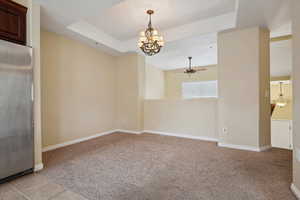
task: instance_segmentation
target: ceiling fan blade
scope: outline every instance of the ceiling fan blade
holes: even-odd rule
[[[207,71],[207,69],[195,69],[195,72]],[[173,74],[189,74],[184,71],[180,72],[176,72]]]
[[[176,72],[173,74],[187,74],[183,71],[181,72]]]

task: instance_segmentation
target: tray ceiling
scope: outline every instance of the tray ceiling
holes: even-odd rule
[[[153,24],[162,34],[165,38],[166,44],[161,53],[153,57],[147,59],[148,62],[162,69],[171,69],[180,68],[186,65],[186,56],[194,56],[194,65],[207,65],[216,64],[217,60],[217,33],[226,30],[234,28],[243,28],[253,26],[261,26],[269,28],[274,36],[278,36],[291,33],[291,29],[289,25],[291,21],[290,10],[290,0],[196,0],[96,0],[90,0],[86,1],[78,0],[34,0],[41,4],[41,19],[42,27],[48,30],[69,36],[114,55],[117,55],[128,52],[140,52],[137,46],[138,33],[146,28],[148,20],[148,16],[144,13],[148,9],[152,9],[156,11],[153,17]]]

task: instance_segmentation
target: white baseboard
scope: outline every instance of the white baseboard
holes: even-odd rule
[[[34,172],[36,172],[40,171],[44,168],[43,163],[39,163],[41,164],[36,164],[34,167]]]
[[[142,131],[135,131],[119,129],[115,129],[117,130],[113,130],[101,133],[87,137],[81,138],[67,142],[54,145],[46,146],[48,147],[43,148],[43,152],[51,151],[60,148],[86,141],[114,133],[123,133],[136,134],[138,135],[144,133],[156,134],[161,135],[177,137],[191,139],[206,141],[214,142],[218,142],[218,139],[209,137],[201,136],[196,136],[184,134],[172,133],[157,131],[146,130]],[[218,145],[219,147],[223,147],[235,149],[252,151],[259,152],[266,151],[272,148],[270,147],[272,146],[259,147],[261,148],[251,146],[237,145],[221,143],[219,141]],[[37,165],[39,166],[35,166],[35,170],[40,171],[39,170],[43,169],[43,166]]]
[[[216,142],[219,140],[215,138],[213,138],[202,136],[195,136],[184,134],[169,133],[165,132],[156,131],[146,130],[142,131],[145,133],[146,133],[162,135],[169,136],[184,138],[200,140],[207,141]]]
[[[135,131],[119,129],[117,129],[115,130],[109,131],[101,133],[87,137],[81,138],[74,140],[58,144],[54,145],[46,146],[48,147],[43,148],[43,152],[51,151],[56,149],[64,147],[78,143],[86,141],[114,133],[121,133],[136,134],[138,135],[144,133],[149,133],[163,135],[179,137],[184,138],[194,139],[206,141],[210,141],[217,142],[218,140],[214,138],[213,138],[198,136],[183,135],[171,133],[162,132],[154,131],[147,131],[149,130],[143,131]],[[40,166],[36,168],[39,169],[41,166]],[[44,167],[40,168],[42,169]]]
[[[291,187],[291,189],[294,194],[297,198],[298,199],[300,200],[300,191],[292,182]]]
[[[42,151],[45,152],[54,150],[60,148],[64,147],[78,143],[86,141],[97,138],[103,136],[118,132],[124,133],[135,134],[142,134],[143,132],[144,131],[138,132],[139,131],[134,131],[119,129],[115,129],[117,130],[113,130],[101,133],[87,137],[81,138],[66,142],[54,145],[51,145],[44,148],[43,149]]]
[[[97,138],[101,136],[102,136],[106,135],[111,134],[119,131],[115,130],[111,130],[113,131],[109,131],[101,133],[87,137],[81,138],[67,142],[54,145],[46,146],[48,147],[43,148],[43,152],[51,151],[56,149],[68,146],[74,144],[86,141]]]
[[[118,129],[116,130],[115,131],[115,132],[126,133],[133,134],[137,134],[138,135],[143,133],[143,131],[134,131],[128,130]]]
[[[233,149],[244,150],[248,151],[261,152],[266,151],[272,148],[270,147],[272,146],[256,147],[252,146],[240,145],[231,144],[221,143],[219,141],[218,146],[221,147],[229,148]]]
[[[260,152],[268,151],[268,150],[272,149],[272,146],[268,145],[269,146],[264,146],[259,148]]]

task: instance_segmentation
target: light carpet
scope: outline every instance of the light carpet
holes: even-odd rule
[[[137,135],[117,133],[49,152],[43,153],[45,169],[39,174],[49,178],[53,182],[65,188],[69,191],[79,194],[89,200],[220,200],[296,200],[289,188],[292,181],[292,152],[287,150],[273,149],[267,152],[251,152],[217,147],[216,143],[172,137],[147,134]]]

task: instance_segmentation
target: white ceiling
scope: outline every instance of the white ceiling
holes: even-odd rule
[[[235,28],[241,28],[253,26],[264,26],[272,30],[272,36],[279,36],[291,33],[290,21],[290,0],[84,0],[34,0],[41,4],[42,9],[42,27],[48,30],[67,35],[84,42],[92,46],[103,50],[115,55],[127,52],[141,52],[137,47],[138,33],[146,28],[148,21],[148,17],[145,13],[147,9],[154,9],[153,22],[154,27],[158,28],[165,38],[166,44],[161,53],[153,57],[146,57],[148,62],[162,69],[168,69],[181,68],[187,65],[187,56],[193,56],[193,61],[194,65],[209,65],[217,63],[217,33],[224,30]]]
[[[292,72],[292,41],[290,40],[283,40],[285,41],[273,42],[271,44],[270,52],[271,58],[270,56],[271,75],[272,77],[285,76],[290,76]]]
[[[240,28],[255,26],[263,26],[268,27],[272,31],[278,28],[284,24],[291,22],[291,11],[290,13],[291,5],[291,0],[239,0],[239,6],[238,4],[239,9],[237,15],[237,26]]]
[[[99,28],[106,33],[119,40],[128,40],[138,36],[139,31],[145,30],[148,20],[148,16],[146,13],[146,9],[153,9],[155,12],[153,16],[153,24],[160,30],[164,30],[172,28],[196,21],[205,19],[235,11],[235,0],[182,0],[126,0],[108,9],[96,16],[89,17],[86,21],[91,24]]]
[[[155,66],[159,66],[162,69],[166,70],[170,70],[180,68],[184,68],[188,66],[188,57],[191,56],[193,57],[193,66],[204,66],[217,64],[217,46],[216,42],[217,38],[217,34],[212,33],[210,34],[203,35],[200,37],[195,36],[187,38],[183,40],[179,40],[168,43],[157,56],[146,57],[146,61],[150,63]]]

